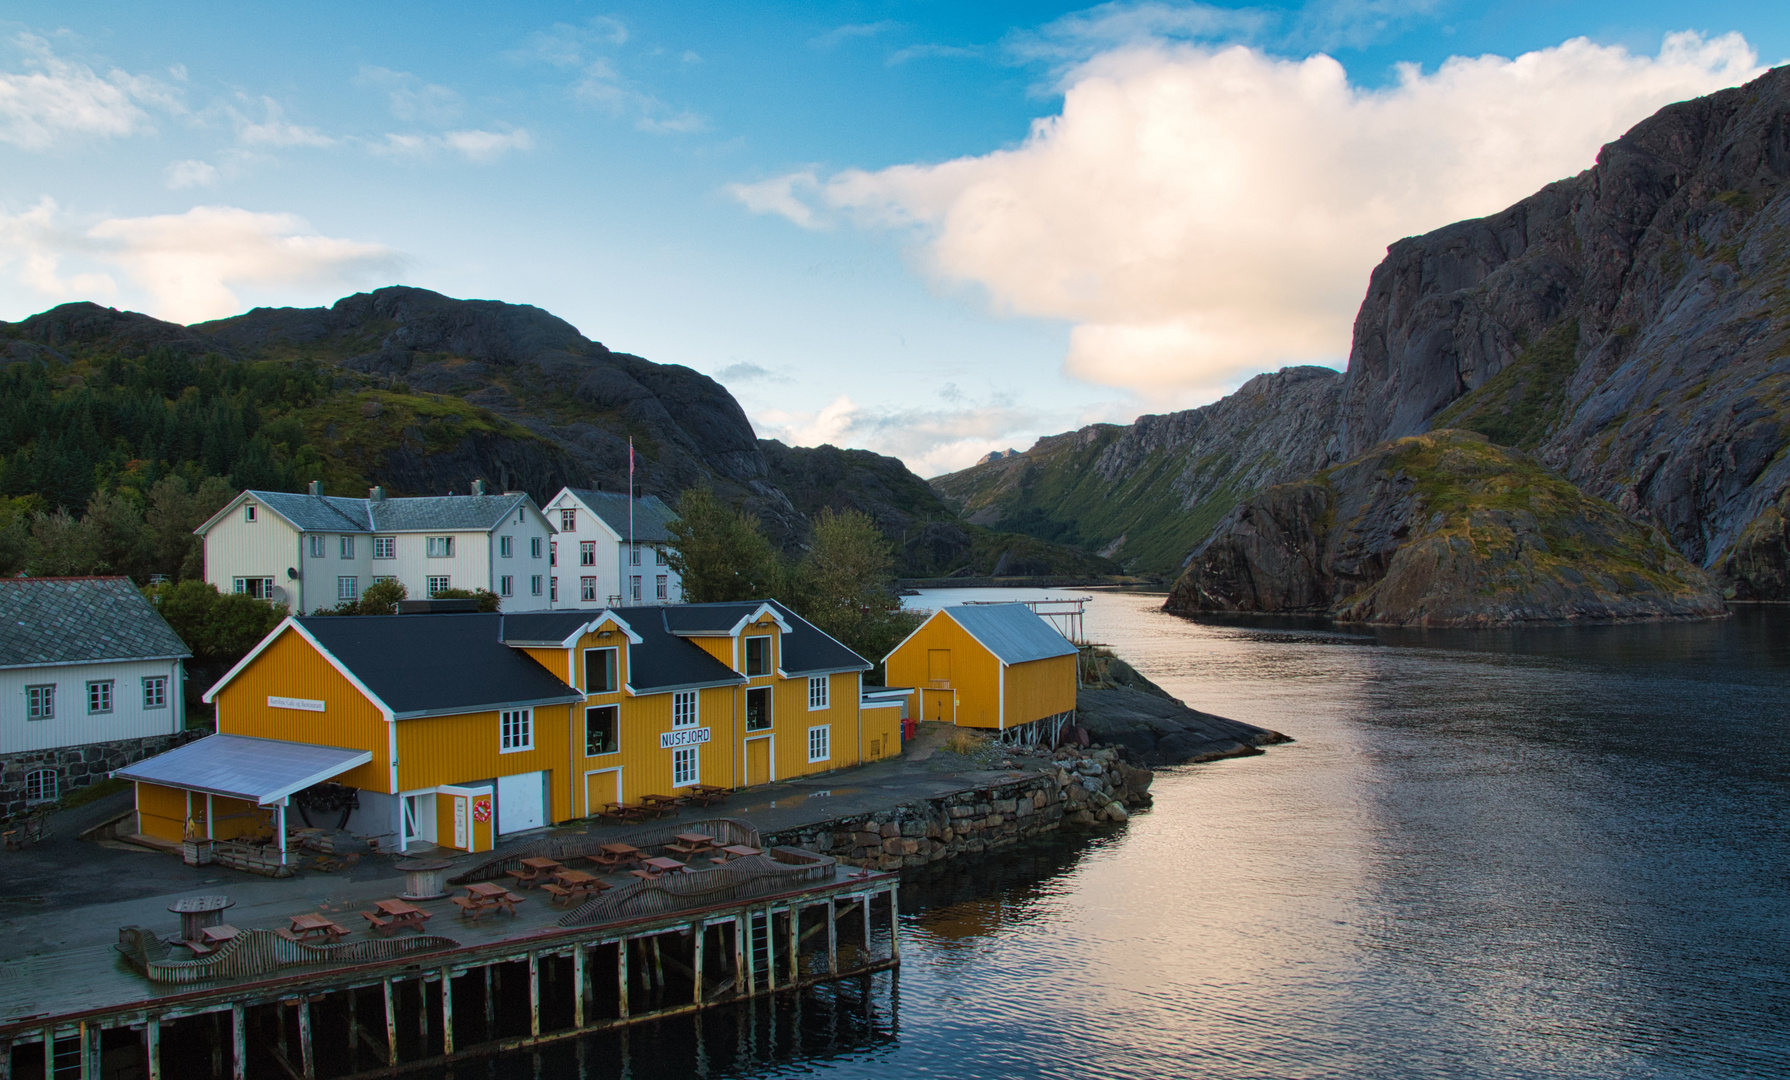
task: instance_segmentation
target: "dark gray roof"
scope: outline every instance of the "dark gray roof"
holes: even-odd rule
[[[372,500],[251,490],[247,493],[305,531],[346,532],[488,531],[498,525],[528,499],[525,494],[411,497]]]
[[[758,602],[745,603],[715,603],[671,605],[663,609],[666,626],[670,633],[693,636],[729,634],[742,620],[758,609]]]
[[[400,717],[510,706],[580,701],[582,697],[524,653],[505,645],[499,637],[505,616],[495,613],[467,614],[374,616],[316,616],[297,619],[299,624]]]
[[[268,804],[371,761],[372,753],[367,751],[236,735],[215,734],[113,772],[113,777],[148,782]]]
[[[667,527],[678,518],[675,512],[655,495],[633,498],[633,537],[639,543],[671,543],[674,539]],[[603,492],[591,489],[569,488],[568,490],[625,540],[629,537],[629,497],[625,494]]]
[[[1012,664],[1054,657],[1076,655],[1079,650],[1026,605],[1019,603],[951,605],[940,612],[951,618],[1005,663]]]
[[[136,659],[169,659],[190,657],[189,649],[129,578],[119,577],[85,577],[81,578],[0,578],[0,668]]]
[[[782,638],[782,670],[788,675],[845,670],[869,670],[874,666],[776,600],[676,605],[658,609],[665,612],[667,629],[674,634],[701,635],[731,628],[766,604],[776,611],[791,628]]]
[[[666,617],[675,607],[643,607],[617,608],[615,612],[642,640],[639,644],[629,644],[629,685],[637,692],[703,685],[744,683],[747,678],[709,654],[699,646],[674,634],[668,628]]]
[[[510,646],[560,644],[575,631],[589,622],[596,612],[589,610],[561,610],[563,611],[531,612],[504,615],[500,630],[502,640]]]

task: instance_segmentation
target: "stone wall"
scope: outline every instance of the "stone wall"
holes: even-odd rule
[[[43,769],[55,769],[58,777],[58,797],[62,798],[105,777],[110,772],[184,744],[209,732],[202,729],[189,729],[183,733],[68,746],[0,755],[0,818],[11,818],[34,806],[26,802],[26,779],[28,774]]]
[[[1130,809],[1148,804],[1152,772],[1123,763],[1113,748],[1090,751],[1057,750],[1052,770],[1019,779],[907,803],[883,811],[837,819],[764,835],[765,844],[803,848],[827,854],[852,865],[887,870],[919,866],[959,855],[1001,847],[1059,828],[1064,821],[1086,824],[1128,820]]]

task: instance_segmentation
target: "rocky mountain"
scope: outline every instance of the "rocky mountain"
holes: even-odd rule
[[[826,504],[870,510],[900,548],[904,568],[918,574],[990,574],[1007,558],[1048,573],[1097,573],[1113,569],[1101,559],[1037,540],[968,526],[901,462],[860,451],[788,447],[758,440],[743,410],[722,385],[696,371],[610,350],[541,308],[490,301],[460,300],[417,288],[393,287],[343,298],[328,308],[261,308],[233,318],[186,326],[86,303],[67,304],[0,328],[0,368],[23,362],[49,373],[52,392],[78,393],[91,380],[153,394],[156,377],[120,374],[120,361],[188,361],[189,381],[253,381],[260,389],[241,420],[271,453],[335,491],[355,492],[377,482],[398,495],[464,491],[475,477],[545,500],[566,483],[626,490],[629,438],[636,448],[636,489],[670,498],[703,483],[759,516],[771,536],[787,547],[800,546],[811,514]],[[221,460],[207,467],[220,472],[234,468]],[[117,408],[142,409],[142,399]]]
[[[1229,516],[1193,514],[1223,503],[1190,501],[1187,492],[1231,489],[1233,503],[1268,486],[1353,460],[1398,473],[1388,441],[1450,427],[1478,432],[1663,537],[1735,599],[1790,600],[1790,201],[1790,69],[1777,69],[1742,87],[1667,107],[1603,149],[1593,167],[1493,215],[1399,241],[1372,274],[1355,326],[1347,372],[1335,380],[1333,404],[1239,393],[1204,410],[1142,419],[1130,428],[1056,438],[1085,440],[1080,455],[1038,453],[1061,443],[1046,440],[1014,462],[993,463],[934,482],[976,518],[1033,531],[1018,475],[1028,457],[1037,468],[1031,487],[1084,488],[1078,507],[1097,504],[1099,490],[1130,506],[1126,485],[1142,485],[1129,520],[1144,521],[1151,502],[1163,521],[1158,536],[1179,528],[1193,557],[1183,603],[1239,566],[1273,563],[1258,525],[1291,512],[1291,491],[1273,493]],[[1096,468],[1108,445],[1141,444],[1146,431],[1198,428],[1220,411],[1247,416],[1243,429],[1278,433],[1310,454],[1306,467],[1245,472],[1240,454],[1204,488],[1161,482],[1162,475],[1187,475],[1210,450],[1189,438],[1128,469]],[[1124,562],[1135,539],[1108,516],[1069,513],[1043,527],[1090,543],[1127,538],[1113,551]],[[1300,527],[1315,541],[1330,529],[1315,517]],[[1165,551],[1133,556],[1160,567]],[[1315,514],[1314,488],[1299,485]],[[1016,479],[1003,489],[995,468]]]

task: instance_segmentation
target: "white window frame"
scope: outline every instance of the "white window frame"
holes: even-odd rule
[[[656,565],[664,566],[668,565],[668,555],[666,549],[662,546],[655,546],[656,560]]]
[[[642,596],[642,580],[641,575],[630,575],[630,592],[631,602],[636,603],[640,603]]]
[[[338,602],[357,601],[359,597],[359,587],[358,576],[338,576]]]
[[[530,550],[530,557],[534,559],[540,559],[542,556],[542,537],[531,537]]]
[[[641,555],[641,544],[630,544],[630,558],[629,563],[633,566],[638,566],[642,564]]]
[[[694,786],[700,784],[700,746],[693,745],[673,748],[672,775],[672,784],[673,788]]]
[[[501,575],[499,578],[499,595],[502,597],[511,597],[513,594],[513,575]]]
[[[673,698],[672,728],[676,729],[698,727],[700,722],[699,692],[695,690],[674,691]]]
[[[619,753],[619,740],[621,728],[619,721],[619,705],[588,706],[585,711],[585,757],[596,757]],[[614,746],[608,750],[592,751],[591,728],[592,714],[608,711],[615,717],[614,732]]]
[[[426,590],[429,597],[433,597],[452,588],[450,575],[428,575],[425,580]]]
[[[576,510],[569,508],[562,508],[559,510],[560,516],[560,532],[576,532]]]
[[[500,712],[500,753],[510,753],[530,750],[534,748],[533,735],[532,708],[504,710]]]
[[[393,575],[373,575],[370,581],[374,584],[386,582],[393,582],[398,580],[397,576]]]
[[[109,679],[100,680],[89,680],[86,685],[87,693],[87,715],[101,715],[114,713],[115,680]]]
[[[579,548],[580,566],[596,566],[596,545],[594,541],[580,542]]]
[[[309,543],[309,553],[311,558],[325,558],[325,537],[320,534],[313,534],[308,537]]]
[[[549,589],[549,599],[551,603],[558,603],[558,581],[557,576],[551,576],[548,581]]]
[[[597,578],[593,576],[580,577],[580,584],[581,590],[580,597],[582,601],[596,601]]]
[[[542,595],[543,587],[543,575],[536,574],[531,576],[530,582],[531,586],[531,595],[538,597]]]
[[[274,583],[274,577],[247,576],[233,578],[233,592],[264,600],[271,600]]]
[[[768,676],[774,674],[774,648],[771,635],[750,635],[745,638],[742,647],[743,673],[750,678]],[[764,641],[764,670],[756,672],[752,671],[751,643],[755,641]]]
[[[257,504],[249,503],[244,505],[244,519],[245,523],[256,523],[257,519]]]
[[[32,721],[51,720],[55,719],[55,708],[56,684],[33,684],[25,687],[27,706],[27,720]]]
[[[143,708],[147,710],[168,708],[167,694],[168,676],[146,676],[142,678]]]
[[[59,775],[57,769],[48,768],[32,770],[25,775],[25,801],[32,804],[54,802],[59,798]],[[48,781],[47,791],[43,783],[46,777]],[[36,788],[35,796],[33,792],[34,784]]]
[[[808,763],[830,761],[830,725],[818,725],[808,728]]]
[[[830,676],[810,676],[807,681],[808,685],[808,709],[812,711],[825,710],[829,708],[830,694]]]
[[[503,558],[512,558],[514,554],[513,547],[513,537],[508,535],[499,536],[499,555]]]
[[[669,580],[667,575],[656,575],[656,599],[663,601],[669,599]]]
[[[426,558],[454,558],[454,538],[451,534],[446,536],[430,536],[426,538]]]
[[[615,693],[621,691],[621,683],[619,649],[615,647],[585,648],[582,660],[583,664],[580,672],[585,694],[598,694]],[[590,686],[591,654],[608,652],[611,658],[608,663],[608,669],[615,685],[607,689],[597,689]]]
[[[355,558],[355,536],[346,534],[339,537],[339,557],[346,560]]]
[[[395,559],[395,536],[374,536],[372,542],[372,558],[377,559]]]
[[[548,561],[550,567],[557,567],[557,541],[550,541],[548,548]]]

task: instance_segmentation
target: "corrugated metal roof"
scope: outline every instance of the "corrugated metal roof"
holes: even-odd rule
[[[0,578],[0,668],[131,659],[188,658],[192,653],[131,580],[123,577],[89,577],[85,578]]]
[[[301,530],[334,532],[353,531],[370,531],[365,499],[321,496],[281,492],[251,490],[246,493],[288,520]]]
[[[1005,663],[1012,664],[1060,656],[1076,655],[1078,650],[1046,621],[1023,603],[948,606],[940,612],[953,619]]]
[[[658,497],[649,495],[633,499],[633,537],[637,543],[670,543],[674,540],[668,526],[679,518],[676,513]],[[629,498],[626,494],[605,492],[580,488],[567,488],[570,492],[626,541],[629,535]]]
[[[268,804],[373,760],[370,751],[234,735],[216,734],[113,772],[113,776]]]
[[[374,500],[251,490],[247,493],[303,530],[321,532],[359,532],[490,531],[528,499],[525,494],[408,497]]]

